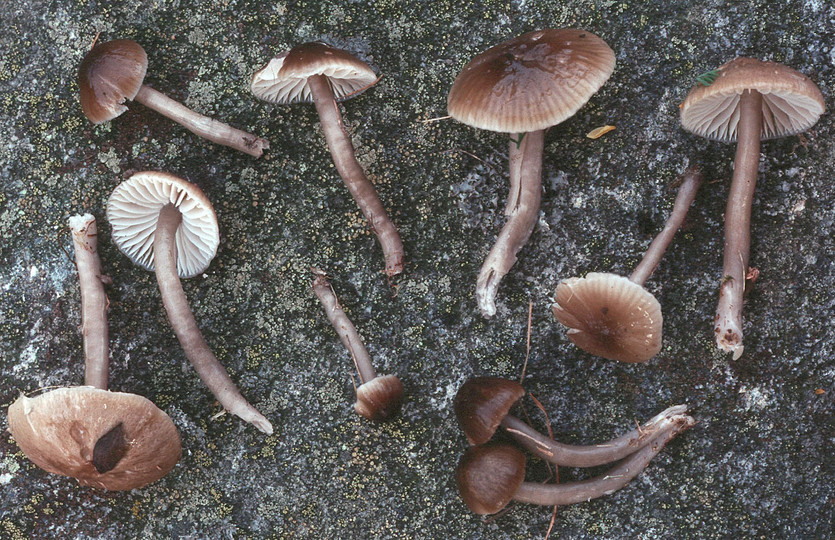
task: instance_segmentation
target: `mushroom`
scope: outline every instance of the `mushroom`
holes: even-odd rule
[[[694,86],[681,106],[681,120],[683,128],[706,138],[728,143],[738,141],[734,164],[734,171],[726,209],[723,271],[714,328],[717,347],[733,354],[733,360],[739,359],[743,351],[742,306],[749,261],[751,210],[758,169],[760,141],[800,133],[814,125],[825,109],[823,97],[817,86],[806,76],[784,65],[739,57],[718,68],[712,81]]]
[[[313,101],[319,114],[320,122],[328,147],[337,170],[379,241],[384,254],[386,275],[393,276],[402,272],[404,265],[404,250],[398,231],[388,216],[376,191],[358,162],[350,138],[344,126],[337,101],[348,99],[362,92],[377,82],[378,78],[368,65],[347,52],[322,43],[313,42],[299,45],[275,57],[252,77],[251,91],[258,98],[272,103],[285,104]]]
[[[355,409],[357,413],[372,421],[384,421],[393,418],[401,409],[404,399],[404,392],[402,384],[398,377],[391,375],[379,377],[372,364],[370,356],[357,330],[340,305],[326,274],[322,271],[314,268],[313,272],[315,276],[312,286],[315,294],[322,304],[326,315],[353,359],[356,366],[361,384],[356,390],[357,398]]]
[[[691,166],[683,173],[673,209],[665,224],[664,229],[655,237],[641,261],[628,278],[613,274],[592,272],[582,278],[574,277],[564,280],[557,286],[552,311],[558,321],[569,328],[567,335],[574,344],[588,352],[605,358],[627,362],[646,362],[661,350],[663,319],[660,303],[642,286],[656,268],[676,233],[682,224],[702,182],[702,175],[699,167]]]
[[[667,425],[656,432],[645,445],[601,476],[588,480],[559,484],[544,484],[524,481],[525,473],[525,457],[523,453],[508,443],[492,443],[469,447],[460,460],[456,470],[456,482],[461,496],[467,506],[476,514],[493,514],[504,508],[510,500],[548,506],[573,504],[608,495],[623,487],[640,474],[656,454],[679,433],[691,427],[695,422],[691,416],[679,414]]]
[[[641,426],[617,438],[600,444],[585,446],[568,445],[554,441],[538,432],[516,417],[509,414],[510,407],[526,393],[522,386],[514,381],[496,377],[476,377],[465,382],[457,393],[454,402],[454,410],[460,426],[471,445],[482,445],[490,440],[499,426],[503,427],[517,442],[542,459],[561,466],[590,467],[613,462],[628,456],[644,446],[659,432],[678,420],[687,409],[684,404],[668,408]]]
[[[499,283],[516,261],[516,255],[530,237],[538,216],[541,197],[541,174],[544,130],[574,115],[606,81],[612,73],[615,63],[614,53],[602,39],[586,31],[577,29],[548,29],[527,33],[497,45],[480,54],[467,64],[454,81],[448,96],[448,112],[456,120],[477,128],[510,133],[510,196],[504,213],[509,217],[483,264],[477,280],[476,297],[483,317],[492,317],[496,313],[495,300]]]
[[[206,343],[198,327],[183,290],[180,279],[196,276],[206,269],[215,255],[219,242],[217,219],[210,201],[198,187],[178,177],[162,172],[145,171],[136,173],[116,187],[107,202],[107,217],[112,227],[112,237],[118,248],[136,264],[155,273],[163,303],[170,323],[186,355],[202,380],[226,410],[252,424],[264,433],[273,434],[272,424],[242,396],[227,372]]]
[[[117,117],[127,110],[124,100],[134,100],[177,122],[199,136],[219,144],[227,146],[255,157],[260,157],[265,149],[269,149],[269,141],[195,112],[143,83],[147,67],[147,55],[139,44],[131,40],[115,40],[94,46],[83,59],[79,69],[78,80],[82,110],[87,118],[96,125]]]
[[[104,283],[108,278],[102,274],[97,248],[97,228],[94,216],[86,214],[71,217],[69,223],[72,234],[82,300],[82,328],[85,356],[85,386],[56,389],[32,398],[22,395],[8,409],[9,430],[20,448],[33,463],[50,472],[78,479],[81,484],[111,490],[127,490],[146,485],[164,476],[175,466],[181,455],[180,437],[171,419],[148,399],[134,394],[108,391],[109,350]]]

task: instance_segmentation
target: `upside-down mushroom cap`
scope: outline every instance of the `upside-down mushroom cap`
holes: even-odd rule
[[[615,56],[610,47],[598,36],[580,29],[547,29],[527,33],[497,45],[478,55],[464,67],[453,83],[448,96],[448,112],[455,119],[474,127],[500,132],[520,133],[544,129],[557,124],[574,115],[607,80],[615,67]]]
[[[456,471],[456,481],[459,493],[467,506],[476,514],[484,515],[497,513],[507,505],[524,481],[526,461],[525,455],[514,446],[504,443],[492,443],[469,447],[459,461]]]
[[[131,40],[115,40],[99,44],[87,53],[80,66],[78,76],[81,106],[85,115],[92,123],[97,124],[113,119],[127,110],[123,103],[127,100],[133,100],[141,88],[147,69],[147,56],[143,48],[137,43]]]
[[[707,86],[700,84],[694,86],[681,106],[680,115],[682,126],[687,130],[709,139],[732,143],[737,140],[738,132],[740,95],[747,90],[755,90],[762,94],[762,112],[763,118],[761,139],[771,139],[802,132],[815,124],[825,109],[823,97],[819,89],[809,77],[781,64],[749,58],[739,57],[717,68],[718,73],[714,81]]]
[[[178,275],[182,278],[193,277],[203,272],[215,256],[219,243],[219,233],[217,219],[210,201],[197,186],[168,173],[146,171],[134,174],[115,188],[107,202],[107,218],[112,227],[112,238],[119,249],[135,263],[150,271],[154,270],[153,242],[160,209],[170,202],[182,212],[182,221],[176,233]]]
[[[624,277],[608,273],[590,273],[582,278],[573,277],[562,281],[557,287],[552,311],[558,321],[569,328],[567,335],[573,343],[587,352],[609,359],[627,362],[646,362],[661,350],[663,318],[660,305],[653,295],[637,284]]]
[[[364,62],[347,52],[319,42],[310,42],[295,47],[275,57],[265,66],[253,75],[251,82],[251,91],[258,98],[272,103],[283,104],[312,101],[312,94],[307,81],[309,77],[316,75],[327,76],[337,100],[347,99],[363,91],[373,85],[378,79],[373,70]]]
[[[476,377],[466,381],[457,392],[454,401],[454,410],[456,417],[470,444],[475,445],[483,444],[490,440],[502,421],[506,417],[514,403],[526,394],[521,384],[510,380],[497,377]]]
[[[17,444],[32,462],[50,472],[78,479],[81,484],[110,490],[127,490],[143,486],[159,479],[173,469],[181,454],[180,437],[170,417],[145,398],[134,394],[107,391],[86,386],[56,389],[33,398],[21,396],[8,409],[9,429]]]
[[[402,384],[398,377],[389,375],[373,378],[357,388],[356,395],[355,409],[357,413],[372,421],[378,422],[387,420],[397,415],[401,408],[404,401],[404,392]]]

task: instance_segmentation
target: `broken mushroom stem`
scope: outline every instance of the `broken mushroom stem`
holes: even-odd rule
[[[642,259],[629,277],[630,281],[642,286],[655,270],[678,230],[684,222],[690,206],[694,200],[703,180],[703,176],[699,167],[694,165],[687,168],[682,175],[681,182],[671,213],[665,223],[664,229],[654,238]]]
[[[720,349],[733,353],[734,360],[738,359],[743,351],[742,309],[745,280],[748,268],[750,247],[751,209],[758,173],[759,152],[763,118],[762,111],[762,95],[757,90],[746,90],[740,94],[737,147],[734,164],[734,171],[725,214],[725,234],[723,268],[723,275],[715,321],[716,342]]]
[[[263,150],[269,148],[269,142],[265,139],[241,130],[232,127],[225,123],[195,112],[184,105],[143,83],[134,100],[178,123],[197,135],[213,142],[227,146],[255,157],[259,157],[263,154]]]
[[[227,411],[252,424],[264,433],[272,434],[273,430],[271,423],[242,396],[226,370],[220,363],[205,341],[198,327],[183,290],[177,269],[177,255],[176,232],[182,220],[182,214],[174,204],[168,203],[160,209],[158,223],[153,242],[154,268],[161,296],[170,322],[185,353],[201,379]]]
[[[376,235],[382,248],[385,260],[385,273],[390,277],[402,272],[404,265],[404,250],[398,231],[388,216],[378,194],[356,158],[354,149],[343,124],[342,117],[331,86],[326,75],[313,75],[307,79],[325,137],[334,163],[343,181],[367,220],[371,229]]]
[[[95,217],[89,214],[71,216],[68,222],[71,232],[79,281],[82,310],[82,330],[85,361],[85,385],[105,390],[108,386],[109,374],[109,332],[107,318],[107,308],[108,302],[104,287],[105,282],[109,280],[102,272],[101,262],[97,250],[97,227]]]
[[[496,312],[495,300],[499,283],[516,262],[518,252],[528,240],[536,223],[541,201],[541,173],[544,142],[544,129],[516,135],[516,139],[511,138],[510,149],[511,190],[505,214],[509,217],[482,265],[477,281],[476,296],[481,313],[485,317],[492,317]],[[513,149],[518,145],[518,150]]]

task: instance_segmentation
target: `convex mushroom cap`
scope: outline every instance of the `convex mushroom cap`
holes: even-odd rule
[[[206,269],[216,254],[219,243],[219,234],[217,218],[209,200],[197,186],[173,175],[161,172],[148,171],[135,174],[117,186],[107,202],[107,217],[113,229],[112,237],[118,248],[135,263],[150,271],[154,270],[153,242],[161,208],[170,203],[177,207],[182,214],[182,222],[176,233],[178,275],[183,278],[195,277]]]
[[[135,98],[141,87],[147,70],[147,56],[143,48],[137,43],[131,40],[114,40],[95,46],[84,58],[79,69],[78,79],[81,106],[86,117],[96,125],[112,119],[127,111],[124,102]]]
[[[490,440],[514,404],[525,395],[525,391],[521,384],[511,380],[497,377],[476,377],[465,382],[456,394],[454,401],[454,410],[460,426],[471,445],[478,445],[483,444]]]
[[[180,438],[171,419],[146,398],[134,394],[115,392],[84,386],[57,389],[33,398],[21,396],[8,408],[9,429],[16,442],[31,461],[49,472],[77,478],[81,484],[111,490],[127,490],[143,486],[159,479],[172,470],[182,454]]]

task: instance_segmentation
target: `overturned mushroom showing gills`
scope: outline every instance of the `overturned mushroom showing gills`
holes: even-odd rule
[[[91,214],[70,217],[70,222],[81,291],[85,360],[85,381],[89,386],[61,388],[31,398],[23,395],[10,406],[8,412],[9,430],[20,448],[33,463],[50,472],[78,479],[81,484],[111,490],[127,490],[143,486],[164,477],[175,465],[181,456],[181,442],[175,426],[169,417],[146,398],[133,394],[107,391],[109,360],[109,347],[107,339],[106,299],[97,247],[96,221]]]
[[[84,58],[79,69],[78,79],[81,105],[85,116],[96,125],[117,117],[128,109],[123,103],[127,100],[134,100],[177,122],[199,136],[219,144],[227,146],[255,157],[260,157],[269,144],[266,140],[195,112],[143,83],[147,67],[147,55],[139,44],[130,40],[115,40],[96,45]]]
[[[480,445],[488,442],[500,426],[520,444],[542,459],[561,466],[590,467],[618,461],[644,447],[653,436],[677,421],[688,408],[684,405],[673,406],[663,411],[641,426],[612,440],[594,445],[568,445],[550,439],[535,430],[509,412],[514,403],[526,393],[518,382],[496,377],[478,377],[467,380],[457,392],[454,402],[454,410],[460,426],[471,445]]]
[[[180,279],[196,276],[206,269],[215,255],[219,242],[217,220],[211,203],[198,187],[180,178],[166,173],[148,171],[135,174],[114,189],[107,203],[107,216],[113,230],[112,237],[118,248],[135,263],[155,273],[168,318],[186,355],[202,380],[226,410],[252,424],[264,433],[272,434],[272,424],[243,397],[225,369],[205,342],[186,299]]]
[[[702,182],[701,170],[696,166],[685,169],[673,209],[662,230],[652,242],[644,256],[628,279],[617,274],[592,272],[581,278],[573,277],[562,281],[557,287],[552,311],[558,321],[569,328],[567,335],[573,343],[587,352],[609,359],[627,362],[646,362],[660,351],[662,343],[663,321],[661,307],[657,299],[642,286],[656,268],[676,233],[682,224]]]
[[[525,458],[521,451],[506,443],[492,443],[469,447],[459,462],[456,472],[456,481],[461,497],[470,509],[477,514],[493,514],[503,509],[510,500],[548,506],[573,504],[608,495],[622,488],[641,473],[657,453],[678,434],[692,426],[696,422],[689,416],[681,413],[669,424],[653,435],[648,443],[601,476],[588,480],[559,484],[544,484],[524,481],[525,471]]]
[[[698,84],[693,87],[681,107],[680,115],[683,128],[706,138],[728,143],[737,142],[733,176],[726,209],[723,269],[714,329],[717,347],[732,354],[737,360],[743,352],[742,305],[750,252],[751,209],[757,178],[761,140],[781,137],[803,132],[815,124],[825,109],[823,97],[817,86],[806,76],[784,65],[747,58],[737,58],[718,68],[715,80],[709,85]]]
[[[404,250],[398,231],[388,216],[376,191],[358,162],[349,136],[344,126],[337,101],[346,100],[362,92],[376,83],[377,77],[368,65],[347,52],[321,43],[314,42],[300,45],[275,57],[252,77],[251,86],[252,93],[258,98],[275,104],[288,104],[311,101],[315,104],[328,147],[337,170],[379,241],[385,258],[385,272],[389,277],[401,273],[404,266]]]
[[[495,300],[499,283],[515,262],[518,251],[525,245],[533,230],[540,209],[542,156],[545,130],[573,116],[608,79],[615,66],[614,53],[604,41],[595,35],[580,29],[547,29],[524,34],[493,47],[475,57],[457,76],[448,94],[448,112],[455,119],[470,126],[510,134],[510,196],[505,212],[508,219],[483,264],[477,281],[476,296],[481,313],[487,318],[496,314]]]
[[[315,276],[312,287],[334,329],[354,360],[361,383],[357,390],[356,412],[372,421],[383,421],[393,418],[401,409],[404,399],[404,391],[399,378],[393,375],[378,377],[372,364],[370,356],[362,341],[361,337],[353,324],[342,309],[327,277],[321,270],[314,269]]]

